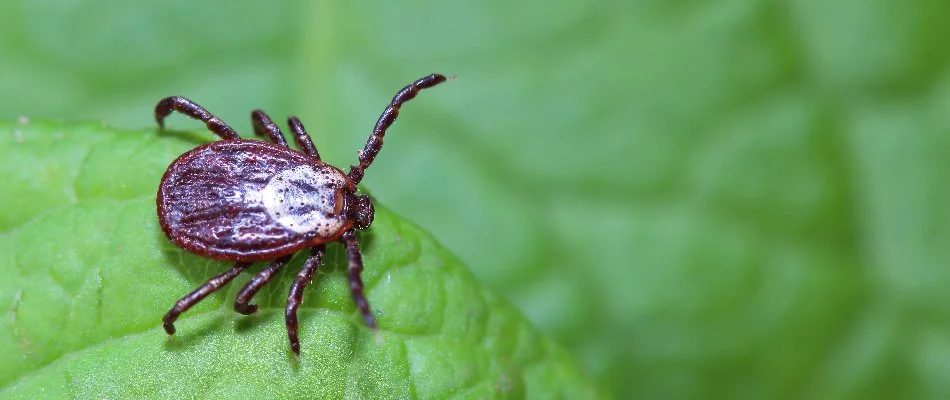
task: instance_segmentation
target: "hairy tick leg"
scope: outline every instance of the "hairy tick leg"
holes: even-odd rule
[[[303,292],[306,287],[312,280],[313,276],[321,262],[325,252],[325,245],[319,245],[311,249],[311,255],[306,261],[296,277],[290,288],[285,313],[285,319],[288,336],[292,351],[299,356],[300,350],[300,346],[298,336],[298,327],[297,310],[302,300]]]
[[[240,139],[239,135],[228,125],[199,105],[188,99],[180,96],[172,96],[160,100],[155,109],[155,118],[160,128],[164,129],[164,118],[168,116],[172,111],[177,111],[194,119],[200,120],[205,123],[208,129],[223,139],[228,140],[233,140]]]
[[[163,326],[167,334],[171,335],[175,333],[174,323],[181,314],[186,311],[209,295],[222,287],[232,280],[251,264],[238,262],[233,267],[209,280],[197,289],[180,299],[176,303],[163,318]]]
[[[370,166],[383,145],[383,139],[387,130],[397,118],[401,107],[404,103],[416,97],[420,90],[432,87],[446,81],[446,77],[440,74],[431,74],[416,81],[400,90],[394,97],[391,102],[384,110],[378,120],[363,150],[359,152],[358,160],[359,164],[355,166],[351,166],[348,176],[355,183],[359,183],[362,179],[364,175],[364,170]]]
[[[261,271],[251,279],[237,295],[234,306],[235,311],[242,314],[247,315],[255,313],[258,309],[257,305],[252,304],[248,304],[260,289],[272,279],[276,272],[286,265],[293,255],[289,255],[278,259],[273,262],[265,269]]]
[[[361,277],[363,266],[358,240],[354,232],[351,230],[343,234],[341,238],[346,247],[348,260],[348,276],[349,284],[353,299],[361,313],[364,320],[367,326],[374,330],[377,330],[377,323],[371,311],[371,308],[365,296],[363,283]]]
[[[291,129],[298,147],[306,154],[309,155],[319,161],[321,160],[319,153],[301,121],[295,116],[288,117],[288,124]]]
[[[282,133],[279,128],[267,115],[264,111],[258,109],[251,112],[252,124],[255,134],[261,136],[269,138],[274,143],[283,146],[287,146],[287,143]]]

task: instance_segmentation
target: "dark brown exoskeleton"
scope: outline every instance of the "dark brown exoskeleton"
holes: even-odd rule
[[[234,307],[237,312],[247,315],[256,312],[257,306],[249,303],[254,295],[300,250],[310,247],[311,253],[290,288],[285,313],[286,325],[292,351],[299,355],[297,310],[305,287],[311,280],[324,255],[326,242],[341,241],[347,251],[349,285],[354,299],[367,326],[376,330],[376,322],[365,296],[361,276],[363,265],[355,230],[368,228],[374,219],[373,203],[368,196],[357,194],[357,185],[381,148],[386,130],[395,120],[403,103],[415,97],[420,90],[440,84],[447,79],[441,74],[432,74],[418,80],[399,91],[383,112],[359,157],[359,163],[346,172],[322,162],[316,148],[298,118],[290,117],[288,122],[300,151],[290,149],[277,125],[261,110],[252,111],[251,117],[255,134],[269,138],[272,143],[241,139],[232,128],[197,104],[185,98],[177,96],[162,99],[155,108],[155,118],[160,128],[164,128],[164,120],[173,110],[202,121],[222,140],[198,147],[182,155],[169,166],[162,178],[157,197],[157,211],[161,227],[170,240],[187,251],[213,259],[236,262],[232,268],[216,276],[177,302],[163,318],[163,327],[170,336],[175,332],[174,323],[180,314],[229,282],[254,262],[274,260],[269,266],[257,274],[236,296]]]

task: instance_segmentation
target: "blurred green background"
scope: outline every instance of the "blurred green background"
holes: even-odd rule
[[[281,122],[289,114],[300,115],[327,161],[343,166],[353,162],[382,107],[401,86],[432,71],[458,75],[458,79],[425,93],[406,107],[364,183],[378,201],[427,229],[469,264],[482,282],[514,302],[535,324],[573,351],[592,376],[619,398],[950,398],[950,40],[950,3],[945,0],[639,1],[324,2],[60,1],[6,0],[0,4],[0,119],[93,120],[124,128],[153,127],[151,108],[164,95],[190,96],[246,135],[250,132],[249,111],[260,106]],[[200,129],[202,125],[178,116],[168,122],[176,129]]]

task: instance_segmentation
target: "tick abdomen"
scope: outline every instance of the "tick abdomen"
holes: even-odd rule
[[[199,147],[179,157],[162,179],[157,199],[161,227],[175,243],[187,250],[216,259],[238,261],[260,261],[272,259],[296,250],[335,239],[351,225],[342,215],[342,189],[349,184],[342,171],[284,147],[260,141],[241,140],[237,141],[220,141]]]

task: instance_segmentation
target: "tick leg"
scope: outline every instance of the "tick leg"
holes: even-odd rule
[[[306,154],[311,156],[320,162],[320,156],[310,137],[300,120],[295,116],[288,117],[288,124],[294,135],[295,140],[299,148]]]
[[[342,235],[341,239],[346,247],[348,259],[348,277],[350,289],[355,303],[359,309],[367,326],[374,330],[377,329],[377,324],[365,295],[363,283],[361,277],[361,273],[363,269],[363,264],[359,247],[359,242],[353,230],[350,230]]]
[[[299,356],[300,350],[298,335],[298,328],[297,309],[302,301],[303,292],[306,287],[312,280],[313,276],[322,260],[325,250],[324,244],[311,248],[311,255],[306,261],[303,267],[296,277],[290,289],[285,312],[285,319],[288,335],[292,351]]]
[[[172,96],[160,100],[155,109],[155,118],[160,128],[164,129],[164,119],[173,111],[177,111],[194,119],[200,120],[204,122],[209,130],[225,140],[235,140],[240,139],[239,135],[228,125],[216,117],[199,105],[188,99],[180,96]]]
[[[177,301],[176,303],[163,318],[163,326],[167,334],[171,335],[175,333],[174,323],[181,314],[186,311],[212,293],[216,291],[225,285],[233,279],[245,269],[251,265],[251,263],[241,263],[239,262],[227,271],[218,275],[211,279],[195,290]]]
[[[440,74],[432,74],[414,82],[400,90],[384,110],[378,120],[363,150],[359,152],[359,165],[352,166],[348,174],[349,178],[355,183],[359,183],[364,175],[364,170],[370,166],[383,145],[383,138],[387,130],[397,117],[401,106],[406,102],[416,97],[420,90],[432,87],[446,81],[446,77]]]
[[[292,256],[286,256],[276,260],[263,270],[253,277],[237,295],[234,306],[235,311],[242,314],[247,315],[257,312],[258,306],[253,304],[248,304],[258,291],[262,287],[270,281],[277,271],[286,265]]]
[[[279,128],[267,115],[263,110],[253,110],[251,115],[252,123],[255,134],[268,137],[273,143],[287,147],[287,143]]]

